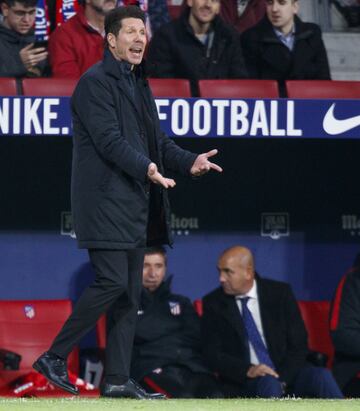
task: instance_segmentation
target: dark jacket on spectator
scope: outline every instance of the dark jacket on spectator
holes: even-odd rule
[[[181,17],[163,26],[155,33],[150,43],[148,56],[149,70],[150,77],[169,78],[185,78],[190,79],[192,88],[193,95],[198,95],[197,81],[200,79],[216,79],[245,78],[247,75],[240,45],[239,34],[230,26],[226,24],[217,16],[213,22],[214,37],[212,46],[210,51],[203,43],[202,44],[194,34],[193,30],[188,22],[189,9],[186,9]]]
[[[19,54],[22,49],[35,41],[35,36],[32,34],[23,35],[0,24],[0,77],[24,77],[28,76],[32,77],[35,75],[28,72],[21,59]],[[38,64],[39,71],[43,71],[46,64],[44,61]]]
[[[337,288],[331,309],[330,324],[331,334],[335,350],[335,355],[333,367],[334,376],[342,390],[360,370],[360,265],[353,269],[342,278]]]
[[[199,319],[189,299],[183,296],[172,293],[170,289],[171,279],[167,279],[154,293],[143,288],[135,336],[132,359],[131,375],[138,381],[156,369],[167,365],[184,366],[195,372],[209,372],[200,357],[200,326]]]
[[[274,79],[279,81],[281,95],[285,96],[285,80],[290,79],[308,80],[317,79],[330,79],[330,73],[327,55],[319,26],[312,23],[304,23],[295,15],[295,38],[294,49],[291,51],[279,40],[275,33],[272,25],[267,17],[254,27],[246,31],[241,37],[244,55],[249,74],[251,78],[260,79]]]

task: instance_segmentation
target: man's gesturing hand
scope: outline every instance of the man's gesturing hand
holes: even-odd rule
[[[223,171],[221,167],[216,164],[209,161],[208,158],[214,156],[218,153],[218,149],[214,149],[210,151],[209,152],[198,155],[190,170],[191,174],[195,176],[200,176],[207,173],[208,172],[212,169],[216,171],[221,172]]]
[[[157,166],[155,163],[149,163],[147,175],[148,177],[153,183],[162,185],[165,188],[173,188],[176,184],[174,180],[169,178],[163,177],[161,173],[159,173]]]

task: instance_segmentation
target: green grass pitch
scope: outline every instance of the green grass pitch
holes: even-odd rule
[[[360,411],[360,399],[334,400],[306,400],[290,398],[274,400],[248,399],[224,400],[197,400],[193,399],[185,400],[165,400],[151,401],[147,400],[105,399],[67,398],[49,399],[30,399],[22,398],[16,399],[0,398],[0,411],[41,411],[45,410],[56,411],[105,411],[109,410],[128,411],[221,411],[314,411]]]

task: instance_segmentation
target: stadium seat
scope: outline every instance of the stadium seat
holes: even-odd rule
[[[258,80],[236,79],[231,79],[229,80],[199,80],[199,86],[200,96],[206,98],[278,98],[279,94],[277,82],[274,80]]]
[[[0,301],[0,348],[14,352],[21,356],[20,366],[18,370],[12,370],[0,369],[0,388],[5,386],[10,382],[32,371],[32,365],[36,358],[49,348],[52,341],[73,309],[70,300],[15,300],[13,301]],[[78,374],[78,350],[74,350],[70,355],[68,359],[68,367],[73,373]]]
[[[14,78],[9,78],[3,77],[5,78],[0,78],[0,96],[16,96],[17,94],[17,88],[16,79]]]
[[[23,95],[28,96],[53,96],[64,97],[71,96],[74,90],[77,83],[77,79],[61,78],[31,78],[27,79],[22,79],[22,85]]]
[[[334,355],[334,348],[331,340],[329,326],[330,301],[298,301],[299,308],[308,334],[308,345],[310,350],[324,354],[328,357],[327,367],[331,369]]]
[[[156,78],[149,78],[149,84],[153,94],[156,97],[191,97],[191,92],[189,80],[185,79]]]
[[[360,98],[360,81],[343,81],[321,80],[288,80],[286,83],[287,94],[289,98],[294,98],[309,99],[313,98],[324,99],[356,99]]]

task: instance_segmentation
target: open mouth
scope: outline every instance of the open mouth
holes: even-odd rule
[[[130,47],[130,52],[135,55],[139,57],[142,55],[143,49],[140,47],[132,47],[131,49]]]

